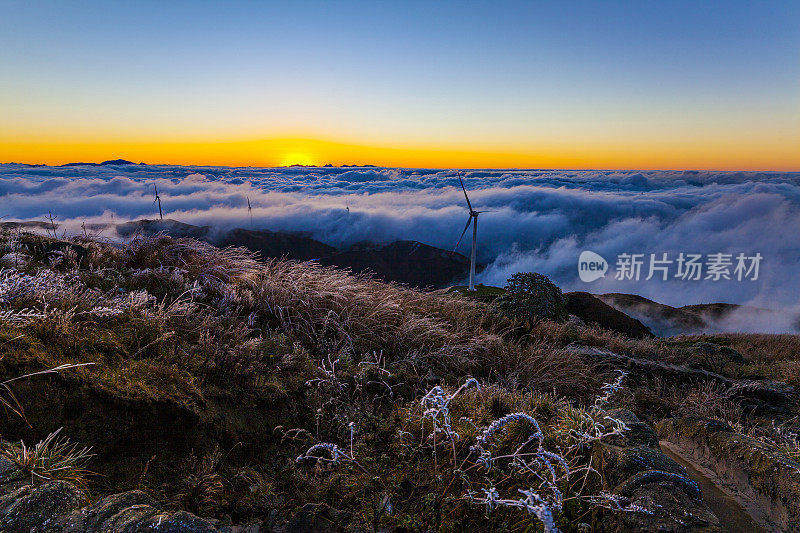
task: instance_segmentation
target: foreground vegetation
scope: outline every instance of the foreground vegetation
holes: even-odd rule
[[[453,294],[428,294],[309,263],[258,260],[243,249],[219,249],[190,239],[138,238],[123,246],[83,239],[69,244],[38,236],[7,232],[2,238],[0,282],[0,380],[58,367],[59,371],[3,384],[0,397],[8,413],[1,430],[6,455],[42,478],[66,478],[85,486],[89,498],[139,488],[178,508],[236,523],[292,512],[309,502],[324,502],[339,510],[347,527],[370,531],[389,525],[411,531],[470,529],[522,531],[556,527],[577,531],[598,507],[637,513],[601,490],[600,476],[590,463],[592,441],[625,430],[625,423],[609,415],[611,406],[626,406],[651,421],[691,410],[760,428],[731,400],[709,386],[683,390],[665,383],[627,384],[619,371],[588,362],[567,348],[574,343],[605,348],[639,357],[685,362],[689,340],[631,339],[570,321],[511,320],[493,306]]]

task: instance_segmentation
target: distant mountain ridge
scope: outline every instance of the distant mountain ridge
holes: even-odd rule
[[[239,228],[220,230],[207,226],[197,226],[172,220],[149,220],[145,219],[116,225],[115,229],[121,237],[130,237],[139,232],[145,235],[165,234],[175,237],[188,237],[208,242],[218,246],[240,246],[256,252],[264,259],[283,258],[301,261],[314,260],[324,265],[350,269],[354,273],[370,273],[378,279],[400,283],[419,288],[441,288],[467,276],[470,261],[465,256],[415,241],[397,241],[386,244],[361,242],[344,249],[339,249],[314,239],[304,233],[282,232]]]
[[[767,323],[781,320],[790,321],[794,330],[800,330],[800,317],[794,315],[790,317],[779,311],[746,305],[723,303],[698,304],[675,307],[660,303],[638,295],[617,293],[608,293],[595,295],[600,300],[645,324],[654,333],[660,336],[701,333],[726,330],[724,324],[735,324],[739,327],[754,323]]]
[[[116,159],[114,160],[109,160],[99,163],[85,162],[67,163],[59,166],[67,167],[78,166],[101,166],[124,165],[137,165],[137,163],[122,159]],[[144,163],[139,163],[139,165],[144,165]]]

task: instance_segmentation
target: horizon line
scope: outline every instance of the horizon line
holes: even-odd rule
[[[362,164],[336,164],[328,163],[317,165],[294,164],[290,165],[227,165],[194,163],[190,164],[172,163],[158,163],[132,162],[116,164],[108,163],[117,159],[108,159],[99,162],[83,161],[58,164],[38,163],[30,163],[18,161],[10,161],[0,162],[0,165],[22,165],[32,167],[42,167],[55,168],[84,166],[124,166],[183,167],[234,168],[277,169],[306,168],[310,169],[321,168],[370,168],[414,170],[501,170],[524,171],[629,171],[652,172],[725,172],[800,173],[800,168],[791,170],[780,170],[764,168],[754,169],[708,167],[709,168],[695,167],[668,167],[652,168],[630,167],[520,167],[506,166],[493,167],[467,166],[463,167],[453,166],[390,166],[366,163]]]

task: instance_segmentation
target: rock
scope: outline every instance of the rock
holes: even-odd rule
[[[666,419],[656,425],[656,431],[663,440],[670,444],[672,449],[697,467],[716,484],[732,494],[751,516],[767,530],[788,531],[800,531],[800,463],[793,460],[776,447],[735,432],[726,424],[695,417],[680,419]]]
[[[621,533],[651,531],[670,533],[700,532],[705,533],[720,533],[724,531],[714,513],[697,498],[691,489],[687,491],[687,484],[676,480],[682,477],[669,474],[665,476],[663,472],[645,472],[636,477],[620,488],[626,495],[623,500],[624,504],[637,506],[646,511],[632,512],[604,513],[596,526],[595,531]]]
[[[26,485],[0,498],[0,531],[11,533],[17,532],[22,533],[45,531],[47,525],[62,515],[70,513],[79,507],[81,492],[73,485],[65,481],[55,480],[38,486]]]
[[[595,443],[592,452],[592,463],[600,473],[604,489],[618,499],[619,506],[635,508],[627,511],[596,511],[594,519],[595,531],[606,532],[636,532],[641,531],[717,533],[723,531],[717,518],[704,502],[698,485],[688,477],[685,468],[663,453],[658,446],[658,437],[653,429],[628,410],[617,409],[609,412],[609,417],[622,421],[630,428],[621,435],[613,435]]]
[[[104,532],[135,533],[150,531],[144,527],[152,517],[159,513],[159,510],[152,506],[144,504],[145,505],[136,505],[123,509],[104,522],[99,530]]]
[[[614,489],[629,478],[644,471],[655,470],[685,476],[686,472],[684,468],[659,450],[645,446],[622,447],[602,443],[594,448],[594,463],[601,472],[606,486]]]
[[[0,486],[10,482],[19,480],[25,477],[23,471],[19,465],[5,457],[0,456]]]
[[[131,491],[108,496],[90,506],[58,519],[53,527],[63,533],[76,533],[86,531],[94,531],[101,530],[104,523],[122,510],[138,505],[145,505],[157,508],[158,504],[152,497],[140,491]]]
[[[730,397],[735,399],[746,409],[756,412],[774,415],[783,415],[790,416],[794,414],[800,404],[800,391],[795,387],[789,384],[765,380],[738,380],[729,387],[727,392]]]
[[[742,366],[745,362],[744,357],[737,351],[727,346],[723,346],[708,342],[698,342],[691,346],[692,357],[689,361],[688,366],[694,368],[700,368],[717,373],[721,373],[733,366]]]
[[[647,470],[634,475],[629,478],[615,488],[614,493],[628,498],[632,498],[638,489],[644,485],[652,483],[668,483],[674,485],[684,491],[690,497],[694,500],[698,501],[702,500],[702,495],[699,486],[693,481],[684,475],[656,470]]]
[[[104,514],[108,517],[104,520],[96,522],[82,531],[89,533],[96,531],[113,533],[214,533],[218,531],[210,521],[203,519],[184,511],[172,512],[166,512],[159,509],[158,503],[150,499],[153,504],[135,504],[125,507],[125,502],[140,501],[146,501],[149,497],[137,491],[114,496],[125,496],[110,502],[104,507]],[[111,516],[107,516],[109,512],[119,507],[123,507]]]
[[[179,511],[174,513],[160,513],[153,516],[139,524],[137,528],[125,530],[133,533],[214,533],[218,531],[210,522],[185,511]]]
[[[656,433],[651,426],[639,420],[637,416],[631,411],[624,409],[614,409],[606,413],[608,417],[624,422],[628,429],[621,434],[604,438],[605,443],[623,447],[628,446],[643,446],[654,448],[658,446],[659,439]],[[615,424],[611,421],[607,419],[600,422],[609,431]]]
[[[800,401],[800,391],[791,385],[765,380],[744,380],[734,379],[708,370],[618,354],[606,349],[572,344],[565,349],[569,352],[581,356],[597,364],[628,371],[633,377],[658,375],[676,384],[696,384],[711,381],[722,385],[728,392],[731,397],[737,399],[743,407],[758,414],[779,415],[792,416]]]
[[[334,532],[339,530],[350,521],[351,517],[350,513],[334,509],[323,503],[310,503],[303,506],[301,510],[294,514],[284,529],[284,533],[323,533]]]

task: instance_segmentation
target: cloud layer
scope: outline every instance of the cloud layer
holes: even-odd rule
[[[800,288],[800,173],[673,171],[474,170],[462,173],[474,207],[495,211],[480,216],[478,260],[488,264],[478,281],[502,285],[507,277],[517,271],[540,271],[550,276],[566,290],[636,293],[671,305],[716,302],[746,303],[774,309],[796,310]],[[82,222],[123,221],[157,215],[152,186],[157,184],[166,217],[223,228],[252,225],[246,203],[251,200],[253,227],[282,231],[306,231],[319,240],[341,247],[359,241],[417,240],[443,248],[452,248],[468,217],[455,170],[360,168],[235,168],[164,166],[38,167],[8,164],[0,166],[0,214],[7,220],[45,219],[49,211],[61,221],[76,228]],[[680,253],[759,253],[764,257],[758,281],[655,280],[617,281],[612,274],[619,253],[667,254],[674,259]],[[577,257],[586,248],[607,258],[613,270],[604,278],[586,285],[577,276]]]

